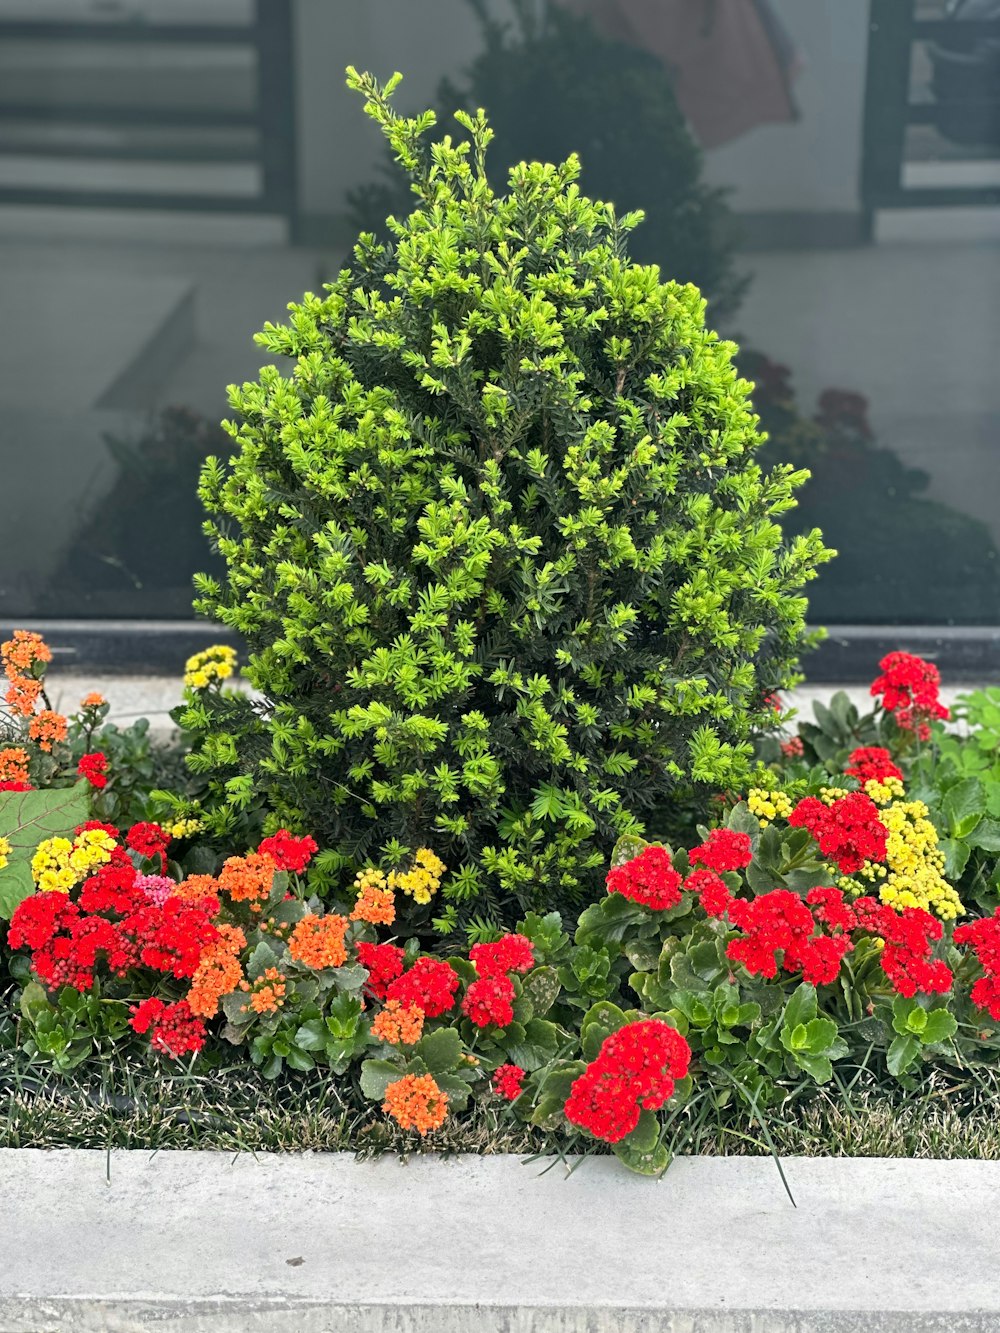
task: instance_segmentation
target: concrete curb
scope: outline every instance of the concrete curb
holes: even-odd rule
[[[511,1157],[355,1161],[349,1154],[236,1157],[218,1153],[3,1150],[1,1154],[0,1333],[258,1333],[690,1333],[979,1333],[1000,1328],[1000,1244],[994,1222],[1000,1163],[854,1159],[789,1159],[784,1166],[799,1207],[792,1209],[770,1159],[681,1159],[660,1182],[630,1176],[612,1159],[588,1159],[568,1180],[561,1165],[546,1173]]]

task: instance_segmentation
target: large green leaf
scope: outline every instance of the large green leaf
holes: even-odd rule
[[[990,853],[1000,853],[1000,820],[985,816],[976,826],[969,838],[972,845]]]
[[[522,994],[529,1000],[536,1015],[545,1015],[558,997],[561,987],[558,975],[553,967],[546,966],[536,968],[522,980]]]
[[[429,1071],[435,1075],[455,1069],[461,1058],[463,1049],[461,1039],[457,1030],[453,1028],[442,1028],[426,1034],[415,1047],[415,1052],[426,1064]]]
[[[400,1067],[385,1060],[369,1059],[362,1062],[359,1083],[364,1095],[374,1100],[382,1100],[389,1084],[402,1078],[403,1072]]]
[[[801,1024],[807,1024],[817,1016],[817,1000],[815,988],[808,983],[802,982],[789,998],[786,1004],[782,1020],[782,1027],[792,1029]]]
[[[951,836],[958,839],[968,837],[976,827],[986,810],[986,795],[984,785],[976,778],[967,778],[948,790],[943,801],[943,810]]]
[[[52,837],[73,837],[75,828],[89,819],[90,786],[85,781],[69,788],[0,793],[0,835],[9,841],[11,848],[7,865],[0,873],[0,918],[9,919],[19,903],[34,892],[30,863],[39,842]]]
[[[897,1035],[893,1040],[888,1050],[887,1061],[888,1070],[895,1078],[904,1074],[918,1056],[920,1048],[920,1042],[918,1038],[912,1035]]]

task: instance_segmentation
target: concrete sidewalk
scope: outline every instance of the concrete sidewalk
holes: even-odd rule
[[[1000,1241],[995,1223],[1000,1163],[789,1159],[784,1166],[799,1207],[792,1209],[770,1159],[681,1159],[660,1182],[630,1176],[612,1159],[588,1159],[569,1179],[560,1164],[546,1174],[511,1157],[356,1161],[348,1155],[232,1157],[224,1154],[7,1150],[0,1152],[0,1330],[4,1333],[251,1333],[732,1333],[960,1333],[1000,1329]]]

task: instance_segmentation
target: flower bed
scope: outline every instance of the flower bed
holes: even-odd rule
[[[818,721],[760,739],[762,758],[747,794],[720,793],[713,827],[693,828],[687,848],[626,840],[618,848],[602,895],[569,927],[557,913],[529,913],[512,932],[489,931],[465,949],[428,948],[405,914],[439,895],[449,871],[430,848],[400,849],[393,864],[367,867],[322,900],[310,890],[310,867],[321,850],[310,836],[276,829],[252,846],[212,849],[199,838],[198,806],[185,796],[185,818],[138,820],[123,831],[99,815],[115,803],[118,782],[136,800],[136,779],[90,745],[105,704],[89,695],[73,720],[55,716],[43,696],[50,653],[40,638],[21,632],[2,648],[13,734],[0,753],[5,789],[0,795],[0,898],[10,919],[2,958],[18,993],[17,1047],[30,1064],[82,1079],[98,1064],[137,1056],[181,1066],[192,1078],[242,1052],[262,1080],[297,1071],[329,1078],[344,1105],[364,1106],[428,1143],[458,1121],[522,1124],[566,1152],[610,1147],[632,1169],[659,1173],[698,1115],[731,1108],[765,1128],[816,1087],[890,1081],[917,1095],[932,1079],[995,1065],[1000,1017],[1000,912],[996,911],[999,705],[989,692],[964,701],[968,736],[947,732],[933,667],[907,654],[890,654],[872,688],[875,710],[861,718],[842,695],[815,709]],[[221,690],[234,665],[229,651],[209,650],[188,664],[188,695]],[[144,799],[176,812],[182,802],[151,788]]]

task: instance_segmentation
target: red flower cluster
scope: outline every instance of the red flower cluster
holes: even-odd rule
[[[510,972],[526,973],[534,966],[534,946],[528,938],[519,934],[508,934],[497,941],[477,944],[470,951],[470,959],[480,976],[468,986],[461,1009],[477,1027],[484,1028],[492,1024],[502,1028],[508,1026],[514,1020],[513,1001],[517,992],[509,976]]]
[[[812,907],[815,920],[834,930],[849,932],[855,929],[858,925],[856,914],[846,902],[842,891],[833,887],[815,887],[806,894],[806,902]]]
[[[85,777],[95,789],[103,789],[107,784],[106,772],[108,763],[107,756],[101,752],[95,752],[81,756],[77,770],[78,776]]]
[[[907,908],[900,912],[869,897],[861,897],[852,906],[859,927],[881,937],[884,942],[880,965],[898,994],[911,999],[916,993],[944,993],[951,989],[954,979],[951,969],[943,962],[932,957],[934,945],[942,936],[942,922],[921,908]]]
[[[299,874],[303,873],[313,855],[317,850],[317,842],[310,836],[294,838],[287,829],[281,828],[272,836],[264,839],[259,846],[260,853],[270,856],[280,870],[290,871]]]
[[[510,1101],[514,1101],[521,1094],[523,1081],[526,1071],[516,1064],[507,1063],[498,1067],[494,1072],[492,1080],[492,1085],[496,1094]]]
[[[641,1109],[658,1110],[674,1092],[675,1081],[687,1074],[691,1053],[688,1043],[678,1031],[660,1020],[650,1019],[628,1024],[606,1038],[597,1057],[573,1083],[565,1108],[566,1119],[602,1140],[612,1144],[621,1140],[637,1126]]]
[[[720,873],[742,869],[749,865],[752,859],[752,844],[748,834],[724,828],[719,828],[711,831],[704,843],[692,850],[689,854],[690,863],[701,865],[710,870]]]
[[[478,1028],[484,1028],[492,1024],[504,1029],[514,1020],[512,1002],[515,996],[515,988],[509,978],[503,975],[490,975],[476,980],[469,985],[462,1002],[462,1010]]]
[[[370,972],[364,988],[373,998],[386,999],[388,985],[403,974],[404,949],[389,943],[379,944],[362,941],[357,944],[358,961]]]
[[[210,897],[191,902],[169,896],[161,906],[149,900],[133,867],[110,862],[83,884],[77,903],[64,894],[50,892],[31,895],[15,909],[7,937],[11,948],[29,948],[33,972],[53,990],[68,984],[81,991],[92,989],[97,969],[102,962],[111,974],[120,976],[139,964],[179,979],[192,976],[204,947],[219,938],[211,919],[218,910],[218,901]]]
[[[836,979],[842,959],[854,947],[846,934],[814,934],[818,922],[806,902],[788,890],[778,889],[750,901],[733,899],[728,910],[729,920],[745,935],[730,942],[726,953],[731,961],[741,963],[750,974],[773,978],[777,973],[779,952],[783,969],[789,972],[801,971],[804,980],[815,985],[828,984]],[[830,908],[825,901],[821,904],[828,916]],[[837,890],[821,890],[822,894],[837,893]]]
[[[950,715],[949,710],[941,704],[939,697],[940,676],[937,667],[918,656],[901,651],[888,654],[879,663],[881,673],[872,683],[870,689],[872,696],[881,697],[882,708],[894,714],[898,725],[904,729],[914,731],[920,740],[930,739],[930,721],[937,719],[946,720]]]
[[[15,909],[8,932],[8,942],[11,948],[28,947],[32,953],[32,971],[53,991],[68,985],[82,992],[93,987],[95,970],[102,957],[110,972],[121,975],[135,962],[135,955],[129,941],[123,939],[112,922],[98,916],[85,916],[76,904],[62,893],[49,892],[34,895],[25,900]]]
[[[846,775],[856,777],[862,784],[871,780],[883,782],[888,778],[903,780],[903,774],[893,761],[889,751],[882,747],[859,747],[850,754],[848,767],[844,770]]]
[[[205,1043],[206,1029],[203,1020],[193,1014],[186,1000],[168,1004],[156,997],[150,997],[133,1007],[130,1025],[139,1034],[149,1033],[151,1047],[177,1060],[187,1053],[198,1052]]]
[[[17,792],[26,792],[34,790],[31,784],[27,782],[8,780],[0,781],[0,792],[8,791]]]
[[[991,1018],[1000,1022],[1000,907],[992,917],[980,919],[955,928],[953,939],[956,943],[970,945],[985,974],[973,984],[970,998],[977,1007],[988,1012]]]
[[[823,856],[837,865],[843,875],[851,875],[857,872],[866,860],[882,861],[886,853],[887,830],[880,820],[877,807],[868,795],[862,792],[852,792],[827,806],[816,797],[806,797],[798,803],[788,819],[789,825],[807,828],[818,844]]]
[[[794,736],[780,743],[780,750],[783,756],[790,759],[798,758],[804,756],[805,751],[803,739],[798,736]]]
[[[512,971],[527,973],[534,966],[534,950],[532,942],[525,936],[518,934],[508,934],[497,941],[474,945],[470,951],[470,958],[481,978],[500,976],[506,976]]]
[[[417,1005],[428,1018],[434,1018],[452,1009],[459,982],[458,975],[451,966],[442,960],[424,957],[418,959],[408,971],[390,983],[386,990],[386,998],[399,1000],[404,1007],[413,1004]]]
[[[139,822],[133,825],[127,832],[126,841],[128,847],[147,859],[166,853],[172,838],[159,824]]]
[[[725,917],[734,898],[725,883],[714,870],[700,869],[692,872],[684,882],[684,889],[700,896],[701,905],[707,916],[714,918]]]
[[[669,851],[659,846],[648,846],[637,856],[610,871],[606,881],[608,892],[615,893],[655,910],[666,910],[675,906],[681,901],[682,876],[672,867]]]

